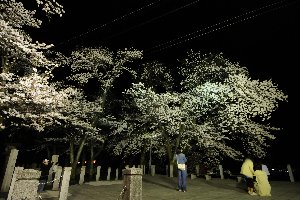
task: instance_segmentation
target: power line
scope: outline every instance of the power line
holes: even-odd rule
[[[282,0],[284,1],[279,1],[259,8],[234,17],[228,19],[212,25],[204,28],[174,39],[144,50],[144,54],[146,54],[150,55],[157,52],[161,52],[161,51],[171,47],[176,46],[185,42],[187,42],[197,38],[225,28],[236,24],[259,16],[264,14],[287,6],[295,2],[288,2],[287,4],[283,5],[264,11],[260,12],[260,13],[249,16],[246,15],[248,15],[262,10],[276,5],[286,1]],[[237,21],[232,21],[238,19],[243,18]],[[218,27],[214,29],[211,29],[215,27]],[[232,23],[227,23],[230,22]],[[218,26],[221,25],[223,26]]]
[[[217,26],[228,22],[239,18],[244,16],[258,11],[271,6],[279,3],[280,2],[275,2],[277,3],[270,4],[266,6],[260,8],[247,12],[244,13],[234,17],[232,17],[226,20],[224,20],[220,22],[204,28],[187,34],[183,36],[181,36],[177,38],[163,43],[155,46],[146,50],[146,51],[149,50],[157,48],[163,46],[181,39],[192,35],[197,33],[202,32],[206,30]]]
[[[110,36],[103,39],[102,38],[102,42],[103,40],[107,40],[123,34],[138,27],[142,26],[156,20],[166,16],[170,14],[172,14],[179,11],[180,10],[192,5],[193,5],[199,2],[201,0],[196,0],[192,2],[184,5],[180,7],[167,12],[159,16],[158,16],[146,21],[134,26],[122,31],[123,32],[120,32]]]
[[[84,36],[99,29],[101,29],[109,25],[110,24],[117,22],[126,18],[149,7],[161,1],[162,0],[158,0],[154,2],[153,2],[142,7],[138,9],[128,13],[109,22],[101,25],[92,29],[89,30],[83,33],[73,37],[69,39],[59,43],[53,47],[55,48],[69,42]]]

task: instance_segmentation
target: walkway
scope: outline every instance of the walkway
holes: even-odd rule
[[[164,176],[157,175],[153,177],[146,175],[143,178],[143,200],[222,200],[258,200],[262,199],[273,200],[300,200],[300,182],[274,181],[270,182],[272,187],[272,196],[270,197],[251,196],[245,192],[244,185],[238,184],[235,180],[227,179],[222,180],[217,178],[207,181],[202,178],[192,179],[194,180],[188,179],[187,184],[189,190],[185,193],[176,191],[176,178],[171,178]],[[74,185],[70,186],[69,191],[70,195],[67,200],[118,200],[123,186],[121,181],[111,181],[112,184],[109,184],[109,181],[101,181],[99,182],[91,182],[80,185]],[[58,200],[58,191],[46,191],[43,195],[43,199],[48,200]]]

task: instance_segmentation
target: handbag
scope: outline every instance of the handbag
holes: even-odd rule
[[[185,170],[185,164],[182,164],[178,163],[177,165],[179,170]]]

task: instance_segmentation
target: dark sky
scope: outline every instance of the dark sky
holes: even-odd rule
[[[133,0],[129,1],[121,0],[99,1],[92,0],[78,1],[60,1],[64,6],[66,13],[62,18],[54,17],[49,22],[45,21],[41,29],[33,31],[35,39],[56,45],[56,50],[67,51],[82,46],[103,46],[113,49],[134,47],[145,51],[145,59],[160,59],[166,61],[171,61],[183,57],[189,49],[199,50],[205,53],[212,52],[216,53],[223,52],[231,61],[238,61],[249,69],[252,78],[263,80],[271,78],[289,97],[289,104],[283,104],[275,114],[273,120],[276,126],[284,128],[274,149],[274,156],[278,155],[287,159],[294,159],[291,152],[296,150],[296,127],[299,111],[299,107],[296,103],[296,92],[298,88],[298,72],[299,34],[298,28],[300,23],[299,10],[299,0],[276,1],[266,0],[249,0],[245,1],[237,0],[150,0]]]
[[[56,50],[72,50],[76,47],[85,46],[104,46],[114,49],[134,47],[145,51],[145,58],[168,60],[183,57],[190,48],[204,52],[222,52],[233,61],[239,61],[250,69],[253,78],[274,79],[282,89],[288,92],[290,86],[294,86],[287,81],[291,81],[289,75],[295,75],[297,55],[297,49],[299,42],[299,33],[297,29],[300,23],[299,8],[300,0],[285,0],[281,1],[261,0],[250,0],[246,1],[230,0],[225,1],[219,0],[150,0],[143,1],[137,0],[126,1],[122,0],[112,0],[101,3],[92,0],[80,1],[62,1],[66,11],[62,18],[55,17],[48,22],[44,21],[42,28],[34,31],[36,39],[56,45]]]

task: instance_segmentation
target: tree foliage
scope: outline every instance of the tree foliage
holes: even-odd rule
[[[144,117],[152,120],[152,125],[157,128],[161,142],[158,145],[164,144],[167,152],[173,152],[179,145],[186,149],[192,149],[192,146],[196,146],[198,152],[202,153],[203,161],[210,163],[216,162],[226,156],[236,159],[239,159],[242,153],[248,153],[260,157],[265,156],[265,148],[268,146],[267,141],[275,138],[273,131],[278,130],[267,123],[270,119],[272,114],[278,107],[278,102],[287,101],[287,96],[270,80],[265,81],[251,80],[245,67],[240,67],[238,63],[232,63],[225,59],[222,54],[214,55],[203,55],[191,52],[181,66],[182,84],[182,92],[167,92],[159,94],[154,91],[150,88],[145,87],[143,83],[133,84],[132,88],[127,91],[133,98],[136,105]],[[173,155],[169,155],[170,160]]]
[[[43,54],[43,50],[48,49],[54,45],[48,45],[44,43],[34,42],[30,36],[24,31],[24,26],[39,28],[42,22],[38,19],[34,17],[36,11],[31,11],[25,8],[24,7],[23,3],[12,0],[1,0],[0,5],[0,28],[1,32],[0,43],[0,50],[1,54],[5,59],[4,66],[9,66],[13,64],[16,60],[22,60],[27,63],[37,66],[51,65],[52,64]],[[54,1],[44,0],[37,0],[38,5],[42,6],[42,9],[48,14],[58,14],[60,15],[64,12],[62,6]]]

